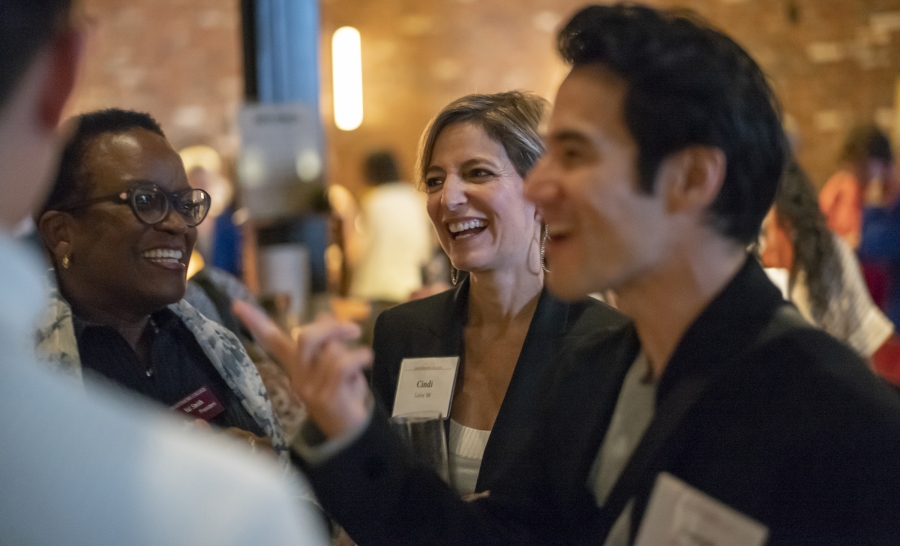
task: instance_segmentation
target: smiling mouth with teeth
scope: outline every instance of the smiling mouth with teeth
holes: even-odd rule
[[[181,250],[163,249],[153,249],[142,253],[141,256],[151,262],[163,265],[182,265],[183,252]]]
[[[452,222],[448,224],[448,230],[450,231],[452,239],[461,239],[473,236],[484,230],[488,224],[486,221],[479,219],[474,219],[458,222]]]

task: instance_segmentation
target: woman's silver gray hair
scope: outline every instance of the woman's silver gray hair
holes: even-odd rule
[[[448,105],[432,119],[421,137],[415,173],[417,187],[423,188],[426,173],[431,162],[434,146],[439,135],[446,127],[459,123],[472,123],[482,128],[488,136],[503,146],[511,162],[520,176],[525,177],[543,152],[543,143],[537,130],[550,104],[546,100],[532,93],[512,91],[493,94],[472,94],[459,98]]]

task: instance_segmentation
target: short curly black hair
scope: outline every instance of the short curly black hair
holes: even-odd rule
[[[624,119],[639,149],[638,169],[641,191],[652,193],[659,165],[667,156],[691,145],[711,146],[723,150],[727,163],[724,185],[709,210],[711,223],[723,235],[746,244],[756,239],[762,221],[772,203],[787,153],[787,146],[780,120],[780,107],[760,67],[739,45],[692,12],[683,9],[661,10],[629,4],[589,6],[579,11],[558,34],[558,46],[563,58],[575,67],[590,65],[602,66],[625,81]]]
[[[112,108],[80,114],[65,123],[77,123],[77,128],[63,150],[59,169],[50,193],[37,217],[49,210],[56,210],[73,205],[90,192],[90,178],[83,168],[84,156],[91,142],[98,136],[109,133],[118,134],[135,129],[144,129],[166,138],[159,124],[150,114],[123,109]]]

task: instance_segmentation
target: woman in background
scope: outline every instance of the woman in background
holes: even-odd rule
[[[777,191],[774,205],[763,223],[762,260],[766,268],[781,268],[788,271],[787,295],[808,321],[849,345],[866,358],[870,358],[893,333],[893,325],[872,301],[862,277],[856,256],[846,242],[828,229],[826,219],[819,206],[815,191],[807,175],[795,160],[791,159]]]

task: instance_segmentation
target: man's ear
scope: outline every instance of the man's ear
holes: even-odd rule
[[[708,208],[719,194],[725,177],[727,162],[724,152],[717,147],[693,145],[674,153],[665,159],[660,170],[662,186],[658,189],[665,192],[667,210],[674,212],[702,211]]]
[[[37,103],[39,119],[46,128],[55,129],[58,125],[67,100],[75,84],[80,62],[84,49],[86,36],[83,29],[76,27],[67,27],[56,35],[48,45],[48,69],[41,85],[39,99]]]
[[[65,256],[69,256],[72,252],[72,229],[71,217],[66,213],[52,210],[46,212],[41,215],[37,222],[37,229],[44,244],[52,256],[55,264],[59,264]]]

